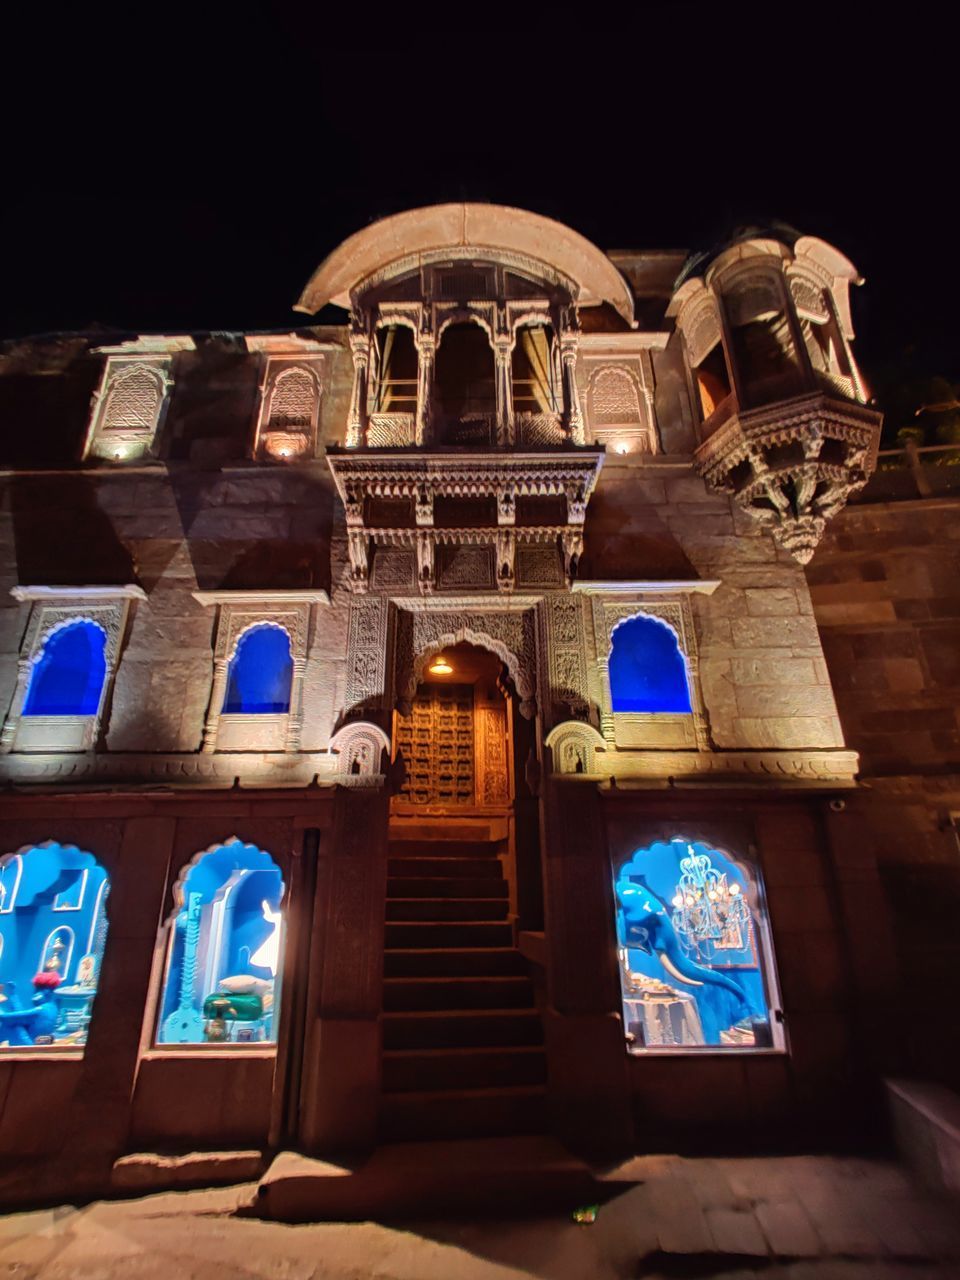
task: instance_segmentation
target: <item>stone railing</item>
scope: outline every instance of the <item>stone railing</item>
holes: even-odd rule
[[[367,430],[367,444],[373,447],[405,447],[415,444],[415,415],[411,413],[375,413],[370,415]]]

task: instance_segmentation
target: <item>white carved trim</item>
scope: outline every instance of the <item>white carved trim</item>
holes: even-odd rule
[[[369,778],[380,775],[382,751],[390,752],[390,738],[379,726],[367,721],[354,721],[343,726],[333,734],[330,740],[330,752],[339,753],[336,768],[338,780],[357,776]],[[355,762],[360,766],[355,772],[353,767]]]
[[[322,589],[282,590],[246,590],[196,591],[190,592],[194,599],[204,606],[215,605],[250,604],[268,606],[288,604],[330,604],[328,592]]]
[[[18,585],[10,589],[10,593],[18,602],[27,602],[57,599],[67,599],[101,601],[117,599],[146,600],[146,594],[139,586],[128,584],[121,586],[84,586],[80,587],[58,586],[28,586]]]
[[[721,585],[720,580],[628,581],[576,581],[570,590],[584,594],[608,596],[624,594],[633,597],[644,595],[712,594]]]

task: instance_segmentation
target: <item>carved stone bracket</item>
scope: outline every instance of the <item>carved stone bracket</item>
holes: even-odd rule
[[[777,544],[803,565],[810,560],[822,536],[827,521],[840,510],[851,494],[862,488],[875,467],[882,415],[861,405],[834,400],[818,393],[731,417],[699,447],[694,456],[695,467],[710,486],[731,496],[738,506],[770,533]]]

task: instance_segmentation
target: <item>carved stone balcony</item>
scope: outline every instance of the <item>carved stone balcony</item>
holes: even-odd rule
[[[698,448],[693,458],[698,471],[712,488],[730,495],[743,510],[770,532],[776,543],[803,565],[811,559],[828,521],[842,508],[850,494],[862,488],[875,468],[882,415],[857,403],[816,393],[727,416]]]
[[[544,453],[436,452],[389,452],[376,448],[364,449],[328,449],[327,459],[345,510],[351,569],[351,588],[361,593],[368,590],[373,549],[377,547],[407,547],[416,552],[416,579],[421,593],[431,593],[438,582],[435,552],[440,548],[490,546],[495,565],[490,585],[500,591],[512,591],[515,580],[514,564],[517,546],[554,545],[567,581],[573,577],[582,551],[584,516],[603,461],[603,450],[580,448]],[[540,516],[517,518],[518,499],[561,499],[545,505]]]

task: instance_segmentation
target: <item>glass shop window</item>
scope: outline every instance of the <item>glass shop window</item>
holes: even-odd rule
[[[22,713],[26,716],[95,716],[98,712],[106,671],[105,653],[106,635],[101,627],[85,618],[56,629],[48,636],[34,665]]]
[[[271,856],[254,845],[231,841],[204,854],[188,871],[177,892],[178,908],[171,922],[166,966],[156,1040],[159,1045],[250,1045],[275,1043],[280,993],[283,879]]]
[[[677,837],[637,850],[615,875],[616,919],[622,995],[623,1023],[630,1053],[648,1050],[753,1050],[782,1048],[783,1042],[768,923],[759,874],[734,861],[728,854],[704,844]]]
[[[690,713],[692,709],[685,661],[675,633],[669,625],[649,615],[638,615],[620,624],[615,630],[608,666],[612,708],[614,712],[651,713]]]
[[[107,932],[106,905],[110,880],[93,856],[76,848],[51,842],[9,857],[0,868],[0,1047],[21,1049],[47,1046],[81,1047],[85,1044],[100,973]]]
[[[223,714],[283,714],[289,711],[293,666],[289,636],[282,628],[270,624],[261,624],[250,628],[241,637],[229,666],[227,690],[223,707]]]

